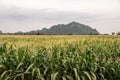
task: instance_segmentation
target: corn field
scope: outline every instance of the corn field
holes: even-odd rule
[[[23,36],[19,35],[0,35],[0,80],[120,80],[120,36],[104,36],[100,35],[96,36],[92,35],[91,36],[87,35],[86,36],[72,35],[66,36],[68,35],[61,36],[63,35],[42,35],[44,36],[26,35]]]

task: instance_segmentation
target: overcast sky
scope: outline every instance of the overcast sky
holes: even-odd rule
[[[100,33],[107,33],[116,32],[120,32],[120,0],[0,0],[0,30],[2,30],[4,32],[12,32],[23,31],[27,31],[41,29],[44,27],[48,28],[52,26],[52,25],[61,24],[66,24],[70,22],[74,21],[91,26],[92,28],[96,28]]]

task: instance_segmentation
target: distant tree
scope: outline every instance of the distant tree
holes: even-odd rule
[[[40,35],[39,31],[37,34],[38,35]]]
[[[69,34],[67,35],[75,35],[71,33]]]
[[[115,32],[112,32],[112,35],[115,35]]]
[[[110,35],[106,33],[104,34],[101,35]]]
[[[28,33],[23,33],[25,35]]]
[[[117,35],[120,35],[120,32],[118,32]]]

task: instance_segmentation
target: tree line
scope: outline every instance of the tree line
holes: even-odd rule
[[[7,32],[9,33],[3,33],[0,29],[0,34],[7,35],[45,35],[47,34],[37,32],[32,31],[34,32],[22,32],[20,31],[15,33],[11,33]],[[120,35],[120,32],[116,33],[114,32],[110,33],[113,35],[117,34],[115,35]],[[67,34],[70,35],[76,35],[74,34]],[[110,35],[108,34],[102,34],[105,35]],[[48,34],[47,35],[51,35],[52,34]],[[63,34],[58,34],[61,35]],[[56,35],[55,33],[54,35]],[[91,35],[90,33],[89,35]]]

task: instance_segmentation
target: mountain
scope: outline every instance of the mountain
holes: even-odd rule
[[[69,34],[82,34],[80,35],[84,34],[82,35],[95,34],[99,34],[99,33],[96,29],[92,29],[92,28],[86,25],[78,23],[79,22],[71,22],[71,23],[64,25],[66,24],[61,24],[55,25],[48,29],[44,28],[41,30],[34,31],[37,33],[42,34],[64,34],[62,35]]]
[[[83,35],[92,34],[99,34],[99,33],[96,29],[92,29],[91,27],[81,24],[77,22],[71,22],[71,23],[64,25],[66,24],[60,24],[52,26],[50,29],[47,29],[43,31],[45,34],[85,34]]]
[[[99,34],[99,32],[95,29],[93,29],[89,26],[82,24],[81,24],[77,22],[72,22],[68,24],[61,24],[55,25],[48,29],[46,28],[42,28],[44,29],[33,31],[27,32],[24,34],[39,34],[37,35],[42,34],[57,34],[60,35],[58,34],[66,35],[70,34],[83,35],[95,34]]]

